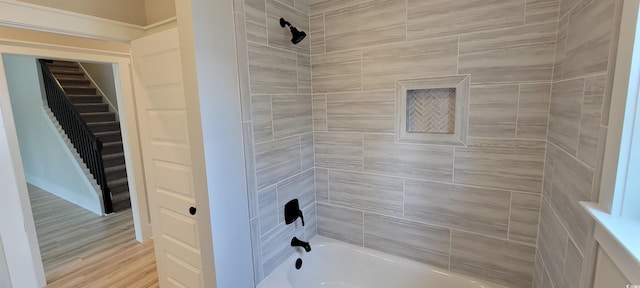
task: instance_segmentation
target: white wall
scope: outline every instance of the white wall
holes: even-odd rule
[[[40,89],[36,59],[32,57],[8,55],[4,53],[3,57],[11,101],[25,174],[27,181],[77,205],[85,208],[97,214],[102,214],[101,201],[82,172],[78,168],[76,160],[72,157],[58,132],[54,130],[49,119],[42,110],[43,103]]]
[[[187,107],[199,107],[199,111],[188,111],[201,115],[202,134],[204,146],[206,171],[206,181],[208,185],[210,213],[214,248],[216,287],[226,287],[249,288],[255,287],[254,282],[246,180],[245,176],[243,139],[241,121],[238,70],[235,42],[232,1],[188,0],[176,0],[185,91],[187,95],[196,95],[197,99],[187,103]]]
[[[106,1],[102,0],[18,0],[20,1],[49,7],[108,19],[133,24],[142,25],[146,25],[145,5],[144,0],[110,0]]]
[[[94,63],[82,62],[80,63],[86,71],[105,95],[105,96],[111,103],[116,111],[118,107],[114,76],[113,64],[101,63]]]
[[[147,24],[153,24],[176,16],[176,12],[175,3],[173,0],[144,0],[145,5],[146,15]]]
[[[2,244],[2,238],[0,233],[0,288],[11,288],[10,276],[9,274],[4,251],[4,248]]]
[[[607,288],[620,287],[622,288],[629,284],[640,284],[640,283],[630,283],[623,274],[620,270],[614,263],[609,256],[603,249],[598,249],[596,269],[595,273],[594,288]]]

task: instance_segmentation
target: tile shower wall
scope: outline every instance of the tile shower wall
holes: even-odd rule
[[[620,22],[621,0],[562,0],[560,4],[560,14],[552,89],[542,206],[539,235],[535,266],[534,287],[557,288],[590,287],[589,280],[581,279],[581,274],[588,273],[594,262],[593,221],[579,205],[577,201],[598,201],[605,138],[607,133],[615,57]]]
[[[234,9],[241,97],[242,123],[245,142],[245,155],[253,254],[256,284],[270,273],[295,251],[290,245],[291,238],[297,236],[303,239],[309,239],[316,235],[315,171],[313,139],[310,48],[308,39],[297,45],[291,44],[290,30],[279,27],[279,18],[284,17],[300,30],[309,31],[308,1],[302,0],[234,0]],[[292,225],[284,225],[283,204],[294,198],[298,198],[305,217],[306,226],[302,227],[299,221]]]
[[[312,77],[312,117],[314,140],[317,222],[318,234],[391,253],[513,287],[532,287],[542,192],[548,121],[560,4],[557,0],[506,0],[500,1],[466,0],[453,1],[447,0],[310,0],[310,42]],[[453,75],[470,75],[469,128],[467,145],[459,147],[395,143],[395,81]],[[574,60],[565,71],[573,75],[582,63]],[[582,140],[593,143],[592,135],[585,131]],[[574,49],[581,49],[580,43],[574,43]]]

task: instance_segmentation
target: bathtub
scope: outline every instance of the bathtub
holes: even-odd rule
[[[256,288],[428,288],[504,288],[504,286],[489,283],[403,258],[319,236],[315,236],[311,241],[312,251],[304,254],[300,249],[259,284]],[[298,258],[302,258],[303,264],[301,270],[296,270],[295,263]]]

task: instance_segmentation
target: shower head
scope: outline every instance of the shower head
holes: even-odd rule
[[[296,27],[292,26],[290,22],[286,21],[284,18],[280,18],[280,26],[284,28],[284,27],[289,25],[292,36],[291,42],[294,44],[298,44],[299,43],[306,37],[306,33],[303,31],[298,30]]]

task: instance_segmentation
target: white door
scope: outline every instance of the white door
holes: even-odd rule
[[[159,280],[161,287],[215,287],[215,282],[210,275],[213,271],[213,256],[200,251],[211,251],[210,221],[207,209],[198,209],[198,202],[206,191],[195,191],[194,170],[205,168],[192,166],[194,157],[204,157],[203,153],[193,142],[193,135],[189,135],[189,123],[196,120],[189,118],[185,102],[178,35],[176,28],[132,41],[132,48],[135,94],[141,138],[142,152],[150,209]]]

